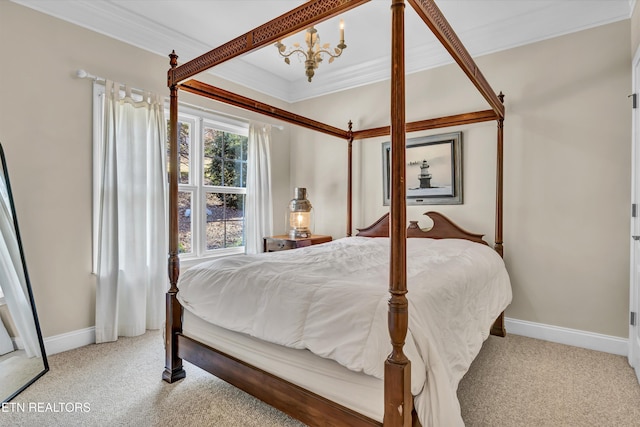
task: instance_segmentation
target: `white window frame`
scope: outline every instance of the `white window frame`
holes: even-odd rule
[[[241,119],[229,117],[207,109],[180,103],[179,108],[179,121],[187,120],[193,124],[190,152],[190,184],[179,184],[178,191],[193,191],[192,202],[192,252],[179,255],[188,265],[204,259],[241,253],[245,253],[245,246],[210,250],[206,250],[206,240],[204,234],[206,219],[201,208],[205,203],[205,192],[203,185],[202,160],[204,137],[204,125],[228,132],[248,136],[249,122]],[[100,161],[100,153],[102,149],[103,116],[105,85],[100,81],[94,81],[93,88],[93,218],[93,247],[92,272],[96,275],[98,251],[98,226],[100,203],[98,196],[100,192],[100,178],[102,174],[102,165]],[[205,190],[209,192],[246,194],[246,188],[228,187],[213,187],[207,186]],[[169,103],[165,100],[165,118],[169,119]],[[133,93],[134,98],[141,95]]]
[[[188,191],[192,193],[191,206],[191,227],[192,245],[191,252],[179,254],[180,259],[190,264],[190,261],[199,261],[209,258],[245,253],[245,246],[214,249],[207,250],[205,233],[206,225],[206,217],[205,210],[207,193],[243,194],[246,198],[246,188],[240,187],[218,186],[204,185],[204,129],[210,127],[222,131],[237,134],[248,137],[249,124],[244,121],[231,118],[216,114],[210,110],[200,109],[191,106],[179,105],[178,122],[187,122],[191,124],[189,163],[189,184],[178,184],[178,192]],[[167,121],[170,111],[166,110]]]

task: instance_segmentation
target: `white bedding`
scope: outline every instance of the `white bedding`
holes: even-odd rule
[[[320,356],[332,359],[352,370],[383,378],[384,361],[391,350],[387,326],[387,311],[389,266],[389,240],[385,238],[350,237],[319,245],[288,251],[230,257],[204,263],[185,271],[180,277],[178,298],[184,307],[203,319],[221,327],[292,348],[305,348]],[[404,350],[412,364],[412,392],[417,413],[424,426],[463,426],[456,392],[458,383],[479,351],[493,321],[511,300],[511,287],[502,259],[488,246],[457,239],[438,240],[416,238],[407,240],[407,282],[409,305],[409,329]]]

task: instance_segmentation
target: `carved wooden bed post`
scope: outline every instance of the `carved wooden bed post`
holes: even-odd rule
[[[178,87],[173,76],[173,72],[177,65],[178,56],[173,52],[169,55],[171,68],[168,77],[168,84],[170,88],[170,109],[169,144],[170,148],[169,179],[169,248],[168,271],[170,283],[170,288],[166,295],[165,355],[165,369],[163,373],[163,379],[170,383],[185,377],[185,372],[182,365],[182,361],[178,356],[177,333],[182,332],[181,306],[177,300],[177,284],[179,273],[178,238],[178,202],[177,198],[178,192],[178,137],[179,133],[178,126]]]
[[[504,116],[497,119],[497,154],[496,177],[496,190],[495,235],[494,248],[502,258],[503,254],[503,182],[503,132]],[[498,97],[503,104],[504,102],[504,95],[501,91]]]
[[[347,237],[352,236],[352,221],[353,217],[352,212],[352,198],[353,180],[352,175],[353,163],[352,148],[353,138],[352,123],[351,119],[348,123],[348,131],[347,135],[348,149],[348,158],[347,181],[348,185],[347,192]]]
[[[413,399],[411,393],[410,362],[403,351],[408,325],[408,308],[406,278],[406,201],[405,168],[406,159],[405,146],[406,137],[405,120],[405,75],[404,52],[404,0],[392,0],[391,9],[392,18],[391,87],[391,175],[390,226],[390,291],[388,323],[392,346],[392,352],[385,362],[385,380],[384,393],[385,397],[384,426],[411,426],[412,422]]]
[[[497,153],[496,176],[496,191],[495,232],[494,248],[498,254],[502,257],[504,252],[503,245],[503,167],[504,162],[503,151],[503,134],[504,116],[497,119]],[[504,312],[502,312],[496,320],[493,325],[490,332],[493,335],[502,337],[506,336],[506,331],[504,323]],[[498,97],[501,103],[504,103],[504,95],[501,91]]]

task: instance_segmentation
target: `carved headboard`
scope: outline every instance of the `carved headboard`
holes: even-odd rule
[[[445,216],[437,212],[430,211],[424,214],[433,220],[433,225],[429,230],[424,230],[420,228],[417,221],[411,221],[407,229],[407,237],[428,238],[442,239],[447,238],[453,238],[464,239],[487,245],[489,244],[483,238],[483,234],[477,234],[468,232],[457,225]],[[358,229],[356,236],[369,237],[389,237],[389,214],[387,213],[371,225],[362,229]]]

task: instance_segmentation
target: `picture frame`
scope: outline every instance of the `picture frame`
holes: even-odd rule
[[[428,205],[463,204],[462,153],[462,131],[408,139],[406,143],[406,185],[407,205]],[[383,204],[387,207],[390,203],[391,192],[390,171],[390,141],[382,143],[383,191]]]

